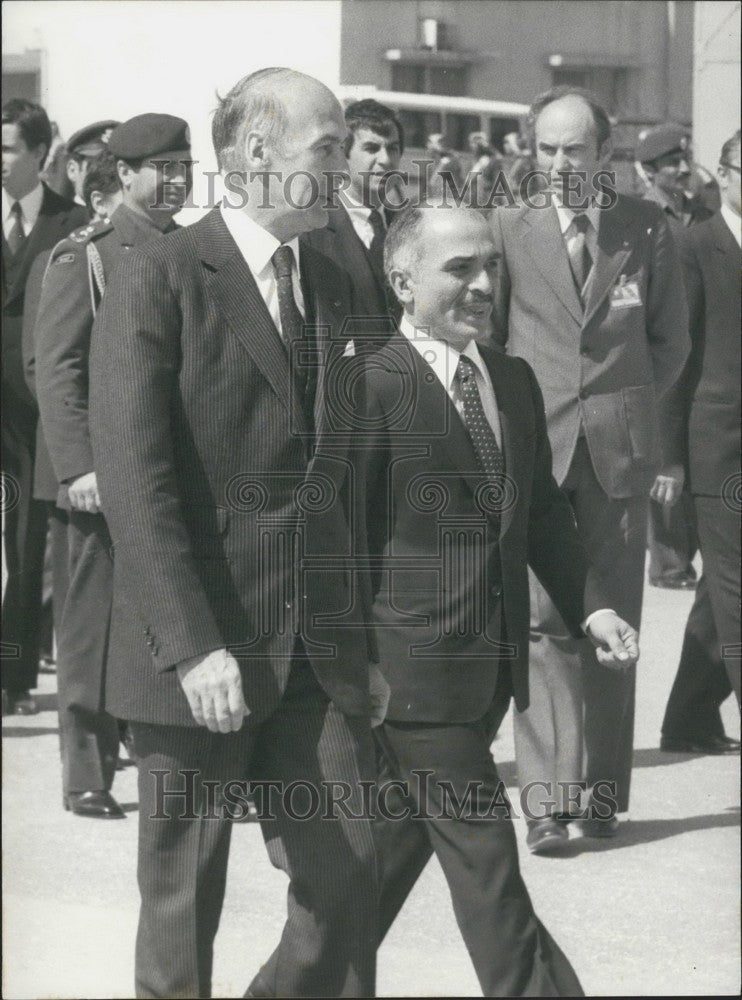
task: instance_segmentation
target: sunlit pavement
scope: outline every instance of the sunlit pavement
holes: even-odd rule
[[[665,754],[658,751],[660,722],[677,663],[683,629],[693,595],[647,587],[637,702],[635,769],[630,818],[614,841],[597,841],[574,837],[562,857],[533,857],[525,849],[525,822],[516,821],[524,875],[538,913],[575,965],[588,995],[736,995],[739,991],[739,758]],[[133,995],[133,948],[138,902],[135,878],[136,830],[136,785],[133,767],[117,773],[114,792],[127,811],[126,821],[108,822],[79,818],[62,811],[54,674],[41,675],[39,716],[3,718],[3,996],[7,998],[119,998]],[[379,996],[481,996],[451,910],[445,879],[433,860],[379,952]],[[227,897],[216,945],[214,997],[239,997],[280,936],[284,909],[285,877],[268,865],[258,825],[238,825],[234,832]],[[515,778],[511,719],[492,748],[511,792]],[[737,707],[728,700],[723,709],[728,734],[739,735]]]

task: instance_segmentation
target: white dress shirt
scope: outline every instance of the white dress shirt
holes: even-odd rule
[[[29,236],[38,218],[43,200],[43,187],[40,181],[36,187],[21,199],[13,199],[3,187],[2,192],[2,219],[4,235],[7,239],[13,227],[14,219],[11,210],[16,200],[20,201],[22,213],[22,223],[25,237]]]
[[[475,341],[471,340],[464,350],[459,351],[446,342],[430,337],[425,329],[416,329],[405,314],[400,321],[399,329],[431,368],[444,388],[461,418],[465,422],[463,397],[459,381],[456,377],[458,362],[462,354],[466,355],[474,366],[475,378],[485,415],[495,435],[499,447],[502,448],[501,428],[496,397],[490,377]]]
[[[278,299],[277,285],[272,262],[272,256],[281,243],[243,211],[222,206],[220,211],[225,222],[256,282],[257,286],[277,329],[283,338]],[[306,313],[299,275],[299,241],[297,236],[286,244],[293,250],[294,262],[292,270],[292,280],[295,301],[302,317],[306,319]]]
[[[742,246],[742,217],[734,212],[730,207],[722,203],[720,210],[722,216],[735,239],[738,245]]]
[[[356,233],[366,248],[369,250],[374,237],[374,230],[370,220],[371,208],[364,205],[353,196],[350,190],[346,189],[339,194],[341,202],[347,210],[354,229]],[[385,229],[387,228],[385,216],[383,210],[379,207],[378,211]]]

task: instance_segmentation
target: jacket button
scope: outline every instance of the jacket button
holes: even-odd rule
[[[493,585],[491,588],[491,595],[497,598],[501,596],[502,592],[502,587],[498,585]]]

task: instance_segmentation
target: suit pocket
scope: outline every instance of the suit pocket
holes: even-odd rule
[[[625,418],[630,442],[632,457],[638,462],[649,465],[658,464],[661,460],[657,397],[654,384],[640,386],[628,387],[621,389]]]

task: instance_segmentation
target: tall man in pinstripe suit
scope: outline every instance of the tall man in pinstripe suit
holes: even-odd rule
[[[286,69],[268,69],[242,79],[220,103],[212,124],[215,149],[223,174],[239,172],[245,189],[192,226],[132,251],[107,288],[94,332],[91,365],[91,428],[101,501],[115,547],[114,607],[106,692],[107,710],[130,720],[140,772],[139,884],[142,898],[136,957],[136,988],[138,997],[210,997],[213,945],[223,901],[230,833],[227,781],[245,779],[276,783],[342,781],[352,790],[349,808],[361,813],[359,781],[374,778],[369,718],[386,685],[375,676],[370,686],[367,641],[356,581],[347,561],[353,553],[343,416],[333,411],[333,384],[354,363],[340,328],[350,309],[349,279],[326,258],[298,242],[298,235],[328,222],[321,196],[328,172],[343,170],[344,116],[332,93],[313,79]],[[269,857],[290,877],[287,919],[278,949],[250,990],[283,996],[370,996],[374,992],[375,862],[369,822],[321,818],[321,809],[299,824],[287,815],[285,798],[265,789],[260,810]]]

